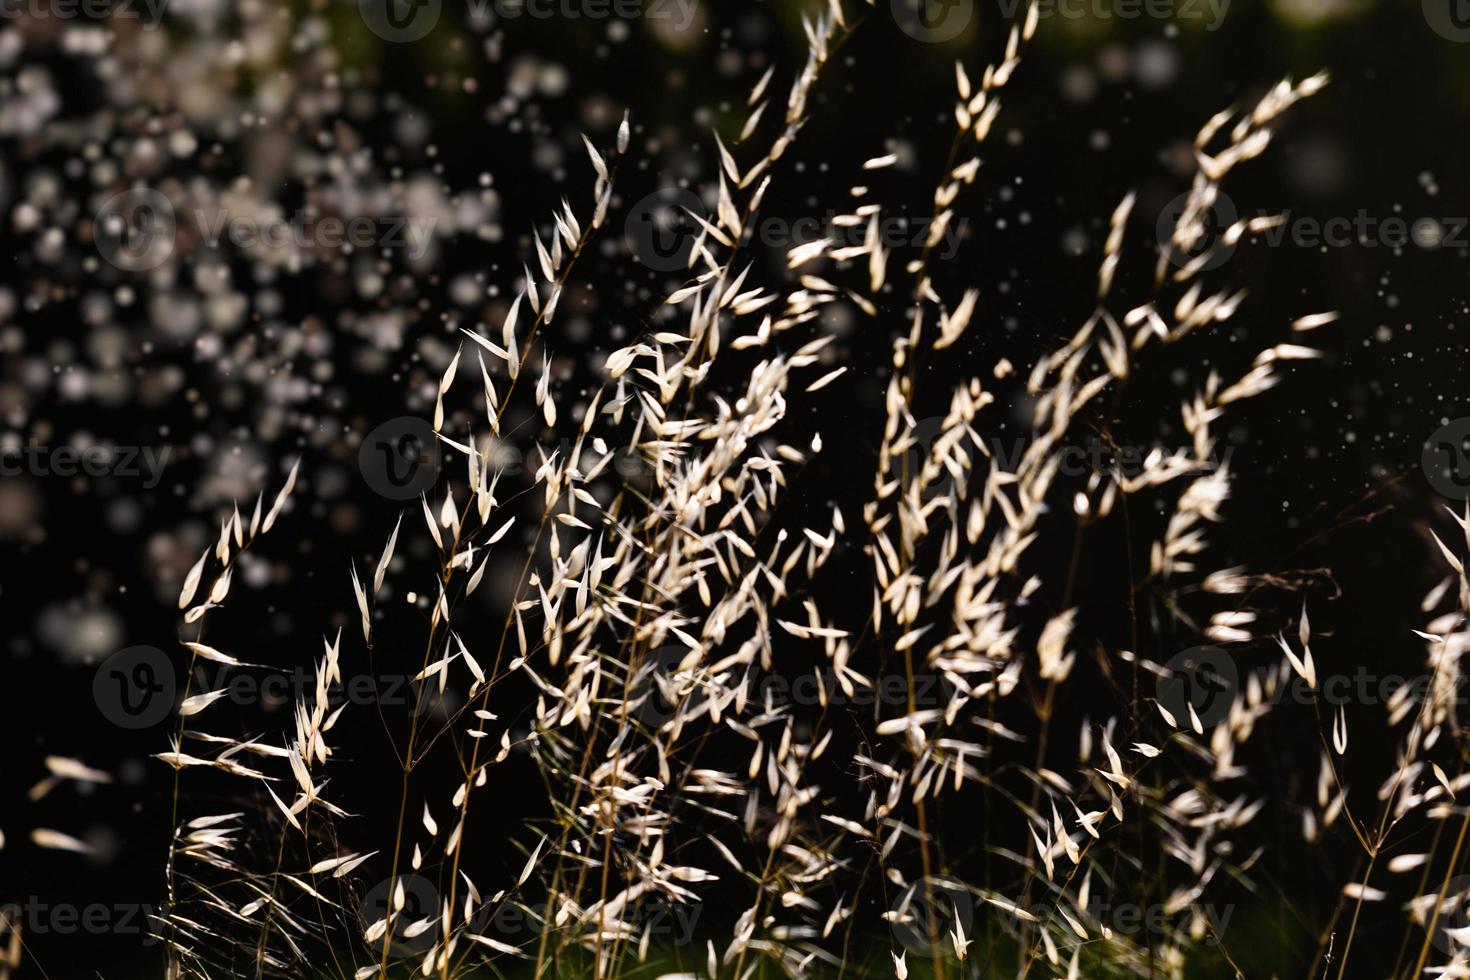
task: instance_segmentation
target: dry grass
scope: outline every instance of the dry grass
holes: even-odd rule
[[[855,25],[835,5],[807,23],[810,57],[783,94],[768,74],[750,95],[751,120],[734,150],[721,143],[717,210],[703,222],[686,285],[665,300],[673,314],[607,359],[603,384],[578,415],[550,390],[558,303],[582,253],[605,230],[618,168],[629,149],[626,121],[614,147],[587,146],[595,181],[580,214],[564,203],[499,334],[470,334],[441,381],[434,429],[468,461],[390,530],[370,576],[353,567],[349,584],[362,626],[328,640],[290,731],[209,735],[213,691],[187,691],[166,762],[177,770],[163,934],[172,977],[284,976],[567,976],[804,974],[1186,976],[1192,964],[1233,967],[1232,943],[1209,910],[1260,858],[1250,826],[1262,809],[1239,758],[1291,670],[1314,686],[1313,632],[1304,606],[1274,668],[1248,674],[1218,724],[1174,713],[1154,696],[1163,656],[1203,636],[1224,645],[1260,644],[1268,617],[1248,604],[1258,580],[1211,558],[1234,475],[1214,461],[1220,420],[1238,403],[1275,387],[1281,361],[1316,356],[1290,339],[1335,317],[1299,309],[1231,376],[1208,370],[1179,410],[1189,449],[1150,455],[1138,473],[1060,474],[1061,452],[1095,424],[1099,402],[1128,385],[1137,364],[1235,316],[1245,294],[1208,269],[1209,249],[1179,265],[1161,253],[1148,298],[1114,298],[1133,198],[1118,203],[1096,282],[1070,341],[1019,374],[1002,358],[948,391],[926,390],[921,365],[962,340],[985,302],[975,289],[941,295],[932,248],[955,219],[1037,20],[1032,7],[991,66],[956,65],[955,140],[933,200],[930,242],[898,268],[877,239],[883,204],[854,189],[849,223],[869,230],[863,245],[793,248],[794,287],[761,284],[739,242],[803,122],[826,63]],[[1451,955],[1447,976],[1465,976],[1467,933],[1439,953],[1429,938],[1468,890],[1455,877],[1470,817],[1444,821],[1470,776],[1448,758],[1468,594],[1458,553],[1443,548],[1456,575],[1424,603],[1432,697],[1390,705],[1390,722],[1404,732],[1398,765],[1375,796],[1349,796],[1334,764],[1357,734],[1319,709],[1321,773],[1301,815],[1308,842],[1346,825],[1364,854],[1315,963],[1345,977],[1359,919],[1387,874],[1420,878],[1400,961],[1415,974]],[[831,365],[819,314],[843,300],[894,334],[882,432],[866,504],[807,527],[782,513],[788,482],[822,446],[791,423],[792,405],[870,365]],[[351,764],[383,769],[377,805],[396,811],[396,833],[372,840],[332,792],[335,738],[349,725],[380,723],[366,708],[331,704],[346,662],[367,661],[386,616],[377,598],[388,577],[434,599],[416,668],[420,694],[464,692],[454,711],[380,713],[395,755]],[[1326,81],[1283,82],[1254,106],[1213,116],[1196,139],[1199,168],[1170,244],[1190,254],[1205,240],[1202,220],[1231,170],[1267,150],[1280,116]],[[207,627],[229,604],[237,557],[290,517],[293,474],[270,507],[231,517],[181,589],[188,657],[246,670],[253,657]],[[1129,641],[1104,644],[1073,602],[1076,548],[1097,527],[1145,509],[1163,506],[1156,532],[1130,525]],[[511,525],[536,529],[495,643],[472,648],[460,636],[492,550],[512,548]],[[474,833],[476,812],[510,804],[497,794],[498,771],[515,752],[533,762],[552,814],[509,841]],[[487,456],[509,406],[526,399],[571,447],[504,481]],[[1006,465],[987,456],[989,418],[1024,395],[1036,404],[1026,451]],[[839,606],[818,602],[823,577],[841,547],[860,549],[866,576]],[[201,768],[235,779],[239,806],[190,813],[186,783]],[[763,678],[793,674],[798,652],[817,664],[812,705],[763,698]],[[1112,928],[1094,910],[1122,901],[1158,908],[1158,925],[1142,934]],[[599,498],[615,450],[626,446],[648,465],[649,478]],[[869,717],[837,707],[901,675],[902,704],[879,700]],[[432,539],[437,569],[391,561],[401,540]],[[1421,855],[1392,851],[1403,828],[1431,824],[1435,843]],[[1079,724],[1056,707],[1079,684],[1089,713]],[[71,760],[57,760],[54,779],[106,778]],[[470,403],[486,420],[468,432],[445,428]],[[35,830],[35,843],[64,849],[79,844],[60,830]],[[949,805],[986,816],[982,826],[943,821]],[[1147,596],[1172,622],[1139,616],[1134,599]],[[1229,229],[1217,248],[1267,226],[1258,220]],[[942,414],[938,437],[920,440],[918,419]],[[496,926],[509,909],[525,923],[516,933]],[[427,908],[405,881],[431,883]],[[385,882],[378,906],[363,901],[372,882]],[[891,163],[877,152],[853,177]],[[892,295],[907,296],[896,331]]]

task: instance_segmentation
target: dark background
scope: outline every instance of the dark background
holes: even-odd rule
[[[472,26],[453,8],[424,41],[387,45],[364,28],[352,3],[173,10],[155,38],[119,27],[115,63],[67,46],[64,28],[27,19],[0,25],[4,274],[0,414],[7,445],[106,442],[171,448],[164,481],[19,476],[0,479],[0,613],[6,626],[1,710],[7,729],[0,872],[6,898],[56,903],[157,904],[162,894],[172,773],[148,754],[166,749],[167,724],[130,732],[107,722],[92,697],[97,663],[137,643],[176,651],[178,584],[238,497],[244,511],[262,491],[268,505],[296,455],[304,460],[294,505],[253,552],[213,635],[244,660],[307,665],[338,626],[356,632],[347,562],[368,574],[400,508],[364,483],[355,451],[363,433],[399,415],[431,413],[434,387],[462,326],[499,325],[510,286],[561,194],[586,215],[592,175],[578,133],[606,148],[625,108],[635,133],[603,241],[578,265],[553,342],[567,390],[644,325],[673,280],[633,262],[620,233],[626,207],[669,180],[712,181],[718,164],[709,126],[738,133],[746,92],[772,62],[779,98],[805,55],[797,4],[702,3],[695,30],[674,34],[646,20],[528,20]],[[1158,212],[1187,186],[1192,133],[1219,108],[1252,102],[1280,77],[1330,70],[1333,84],[1287,116],[1272,148],[1226,183],[1241,212],[1451,219],[1470,215],[1463,163],[1470,112],[1470,47],[1437,35],[1415,2],[1237,0],[1214,32],[1193,21],[1047,18],[1006,94],[978,181],[960,200],[968,234],[958,258],[940,274],[941,292],[979,286],[981,309],[962,346],[924,371],[940,415],[947,383],[1008,357],[1024,372],[1087,317],[1108,214],[1125,192],[1139,190],[1129,246],[1150,251]],[[1290,367],[1283,387],[1244,405],[1226,430],[1239,480],[1218,545],[1231,563],[1292,573],[1312,607],[1318,663],[1413,674],[1422,662],[1418,600],[1444,573],[1425,530],[1453,528],[1417,467],[1423,440],[1464,409],[1465,246],[1311,248],[1255,242],[1237,248],[1225,271],[1250,297],[1229,327],[1157,362],[1136,387],[1153,395],[1117,406],[1118,428],[1148,442],[1209,365],[1226,375],[1301,314],[1340,309],[1342,321],[1304,338],[1330,356]],[[238,253],[210,259],[246,313],[211,324],[194,260],[167,283],[97,265],[82,228],[100,193],[79,161],[90,139],[101,157],[123,159],[152,125],[158,138],[188,127],[199,151],[142,175],[227,182],[246,172],[288,206],[311,195],[294,162],[329,132],[370,159],[363,185],[419,177],[481,202],[486,231],[445,238],[426,268],[388,256],[382,291],[364,295],[360,263],[336,260],[267,276]],[[974,78],[1003,45],[1004,19],[994,3],[980,3],[972,28],[951,44],[923,45],[902,33],[881,2],[834,59],[811,99],[811,119],[780,167],[764,211],[799,217],[843,207],[863,159],[896,150],[901,167],[869,181],[892,208],[923,216],[952,134],[953,59],[962,57]],[[901,325],[896,298],[882,323],[834,317],[848,374],[797,424],[822,431],[826,447],[794,484],[792,507],[816,513],[835,500],[855,519],[880,431],[890,337]],[[1356,855],[1341,825],[1321,851],[1275,847],[1232,922],[1257,969],[1301,976]],[[154,976],[160,949],[118,932],[30,935],[23,976]],[[1298,709],[1271,730],[1250,790],[1275,799],[1307,800],[1315,789],[1318,743],[1311,709]],[[1380,707],[1355,708],[1350,782],[1367,796],[1393,761]],[[75,757],[116,775],[112,786],[61,785],[39,800],[27,799],[48,754]],[[224,68],[222,45],[278,17],[295,25],[284,44],[247,68]],[[1083,551],[1077,594],[1106,606],[1120,572],[1106,544]],[[1396,906],[1360,926],[1361,955],[1394,955],[1405,927]],[[55,827],[99,847],[96,859],[35,848],[30,828]],[[373,765],[373,732],[343,780],[363,794],[397,781]],[[240,112],[269,99],[273,85],[289,92],[288,109],[259,126],[240,125]],[[1297,838],[1297,811],[1284,802],[1259,830]],[[528,813],[513,806],[487,817],[482,833],[514,832]],[[20,122],[39,85],[56,96],[48,122]],[[314,116],[299,101],[338,85],[348,97]],[[531,810],[537,785],[528,764],[510,765]],[[197,119],[178,107],[202,90],[214,101]],[[27,227],[15,210],[47,201],[39,227]],[[500,621],[493,590],[482,596],[489,630]],[[59,254],[44,241],[51,226],[67,233]],[[260,728],[260,717],[241,711],[241,731]],[[195,813],[227,802],[193,797]]]

